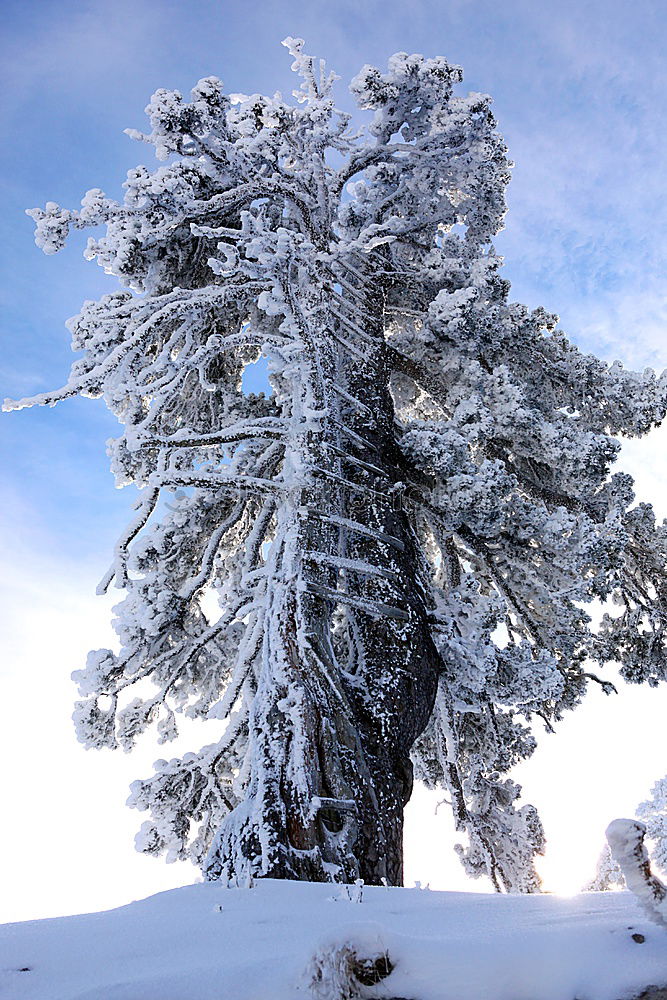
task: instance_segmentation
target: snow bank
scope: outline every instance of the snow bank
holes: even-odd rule
[[[394,971],[376,985],[361,987],[358,996],[428,1000],[615,1000],[638,995],[648,984],[667,985],[667,932],[646,921],[630,893],[590,893],[569,899],[552,896],[503,896],[407,889],[365,888],[358,903],[338,886],[266,880],[249,889],[224,888],[218,883],[206,883],[173,890],[106,912],[0,926],[0,996],[9,1000],[274,1000],[294,1000],[324,995],[310,986],[319,957],[347,945],[363,959],[387,955]]]

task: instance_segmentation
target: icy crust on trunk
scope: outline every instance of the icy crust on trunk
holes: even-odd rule
[[[566,900],[548,895],[524,897],[365,887],[346,893],[346,887],[263,880],[251,889],[224,888],[220,882],[180,888],[107,912],[0,926],[0,992],[14,1000],[155,1000],[218,1000],[221,996],[242,1000],[275,1000],[402,997],[420,1000],[617,1000],[638,997],[647,986],[667,984],[665,932],[644,918],[630,893],[592,893]],[[348,980],[348,992],[321,992],[326,983],[344,984],[346,955],[366,962],[366,970],[385,955],[391,971],[374,986]]]
[[[105,227],[85,251],[125,287],[85,306],[69,324],[78,358],[65,388],[8,406],[51,405],[76,394],[103,398],[124,428],[108,448],[118,485],[136,484],[140,498],[100,589],[115,585],[126,592],[116,609],[120,651],[97,650],[75,676],[82,694],[74,718],[86,746],[128,748],[152,724],[163,743],[176,737],[178,715],[219,720],[219,738],[196,753],[158,762],[153,776],[133,784],[130,805],[150,813],[137,841],[141,851],[197,861],[210,878],[262,876],[400,883],[403,809],[415,773],[429,785],[444,787],[466,845],[460,852],[470,874],[488,873],[497,888],[528,892],[539,888],[532,857],[544,846],[539,817],[506,773],[535,749],[534,721],[549,728],[580,701],[592,674],[590,664],[618,660],[627,679],[655,684],[665,678],[666,534],[647,505],[633,507],[632,480],[611,470],[620,446],[614,435],[642,435],[665,416],[666,377],[633,373],[583,354],[566,339],[552,314],[513,303],[491,241],[502,225],[510,165],[486,95],[455,93],[462,71],[444,59],[397,53],[385,72],[366,65],[350,87],[367,124],[359,132],[333,102],[333,77],[292,38],[285,40],[300,79],[295,99],[226,93],[214,76],[198,82],[188,103],[178,91],[157,90],[147,109],[151,129],[131,136],[153,148],[163,166],[130,170],[121,202],[92,189],[75,212],[51,203],[34,211],[37,244],[48,254],[61,249],[71,228]],[[267,364],[270,395],[243,393],[243,371],[261,357]],[[583,608],[592,601],[612,602],[598,633]]]

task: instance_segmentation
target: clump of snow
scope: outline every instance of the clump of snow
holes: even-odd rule
[[[172,890],[107,912],[5,925],[0,928],[0,996],[18,1000],[157,1000],[290,1000],[315,998],[328,988],[327,999],[399,997],[434,1000],[610,1000],[637,996],[649,985],[667,985],[667,935],[645,919],[631,893],[589,893],[569,899],[549,895],[513,896],[435,892],[418,889],[364,887],[363,895],[332,894],[331,885],[262,879],[251,888],[225,888],[219,881]]]

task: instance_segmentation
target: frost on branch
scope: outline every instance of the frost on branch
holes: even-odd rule
[[[456,93],[463,72],[445,59],[398,53],[384,71],[366,65],[350,86],[366,124],[360,131],[334,104],[334,75],[291,37],[286,46],[299,79],[295,102],[276,96],[227,94],[216,76],[199,81],[190,96],[159,89],[147,108],[149,128],[129,135],[154,149],[160,165],[129,170],[120,202],[93,188],[75,211],[51,203],[33,211],[37,243],[49,254],[61,249],[71,231],[101,226],[84,253],[117,278],[122,288],[84,306],[68,324],[77,358],[64,388],[7,406],[52,405],[74,395],[102,398],[123,427],[108,449],[117,486],[136,485],[139,497],[99,590],[115,585],[124,592],[115,610],[120,649],[95,651],[75,677],[81,693],[74,718],[86,746],[129,748],[151,726],[163,744],[176,738],[180,716],[209,721],[216,739],[200,751],[157,763],[155,774],[133,785],[130,805],[150,813],[137,843],[143,851],[196,860],[210,878],[260,876],[400,883],[403,814],[415,774],[432,787],[444,788],[467,844],[460,852],[470,874],[487,873],[500,890],[536,891],[533,855],[543,849],[542,824],[508,773],[535,748],[534,724],[550,728],[583,697],[596,668],[617,660],[629,681],[664,680],[667,536],[647,505],[633,506],[632,480],[613,469],[622,437],[643,434],[665,417],[666,376],[633,373],[580,352],[565,336],[552,313],[514,303],[491,239],[502,228],[510,163],[486,95]],[[269,394],[243,393],[243,371],[262,357],[268,369]],[[607,601],[609,612],[596,632],[585,607]]]

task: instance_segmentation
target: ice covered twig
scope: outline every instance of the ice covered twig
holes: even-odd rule
[[[616,819],[607,827],[606,835],[612,855],[622,870],[628,889],[635,894],[642,907],[651,920],[667,928],[667,887],[652,873],[649,858],[644,842],[646,826],[637,820]]]

